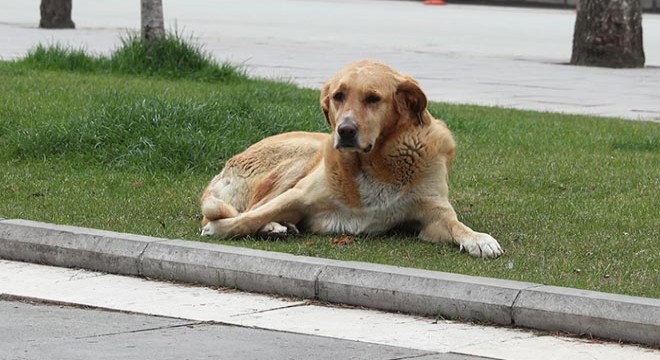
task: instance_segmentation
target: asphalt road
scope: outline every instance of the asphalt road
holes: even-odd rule
[[[367,360],[406,359],[430,360],[481,359],[472,355],[440,354],[411,349],[315,336],[162,317],[59,305],[29,301],[0,301],[0,313],[2,317],[0,324],[0,338],[0,359],[26,360],[61,359],[73,360],[108,359],[138,360],[191,359],[273,360],[298,359],[363,359]]]

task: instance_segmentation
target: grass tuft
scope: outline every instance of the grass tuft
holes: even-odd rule
[[[243,70],[227,63],[218,64],[202,46],[195,43],[193,37],[186,37],[175,31],[155,40],[150,44],[143,42],[138,34],[129,33],[122,38],[121,46],[108,56],[90,54],[84,49],[76,49],[68,48],[58,44],[49,46],[39,45],[29,51],[26,57],[16,62],[20,65],[31,69],[95,73],[111,73],[129,75],[152,76],[170,79],[187,79],[214,82],[220,82],[247,78]]]
[[[58,44],[49,46],[38,44],[35,48],[31,49],[25,57],[18,62],[31,68],[43,70],[73,71],[82,72],[95,72],[107,67],[107,59],[100,57],[94,57],[89,55],[85,49],[72,49]]]
[[[196,45],[192,38],[184,38],[179,32],[167,33],[164,37],[157,39],[150,45],[142,41],[138,34],[130,34],[122,38],[122,45],[118,50],[112,53],[110,60],[112,71],[124,74],[135,75],[155,75],[174,79],[185,78],[208,81],[223,81],[237,77],[242,73],[229,64],[217,64],[208,53],[204,51],[201,45]]]

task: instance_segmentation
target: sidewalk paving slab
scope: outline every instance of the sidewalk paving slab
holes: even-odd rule
[[[170,240],[23,220],[1,220],[0,225],[0,258],[69,267],[79,267],[119,274],[126,274],[240,289],[246,291],[271,293],[381,309],[392,311],[491,322],[499,324],[570,332],[651,345],[660,345],[660,299],[626,296],[512,281],[382,265],[324,259],[180,240]]]

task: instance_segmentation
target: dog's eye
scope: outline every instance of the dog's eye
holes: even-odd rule
[[[379,102],[381,99],[381,97],[375,94],[370,94],[365,98],[365,102],[369,104],[373,104]]]
[[[333,99],[336,101],[340,102],[344,101],[345,97],[345,94],[342,92],[337,92],[333,95]]]

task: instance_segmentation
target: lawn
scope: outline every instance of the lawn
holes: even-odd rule
[[[227,159],[263,137],[291,130],[328,131],[318,104],[319,92],[284,83],[252,79],[226,65],[204,64],[189,73],[173,67],[162,73],[147,67],[134,74],[136,67],[116,65],[126,60],[88,58],[84,53],[55,55],[42,48],[45,53],[32,53],[25,61],[0,63],[0,217],[20,218],[164,237],[203,241],[335,259],[365,261],[659,298],[660,294],[660,124],[472,106],[431,103],[430,111],[446,121],[458,141],[458,151],[450,179],[450,196],[461,220],[476,230],[488,232],[498,239],[507,254],[495,260],[474,259],[450,245],[424,243],[411,235],[395,234],[379,237],[359,237],[350,245],[333,244],[330,236],[305,235],[277,241],[249,238],[234,240],[200,238],[198,195]]]

